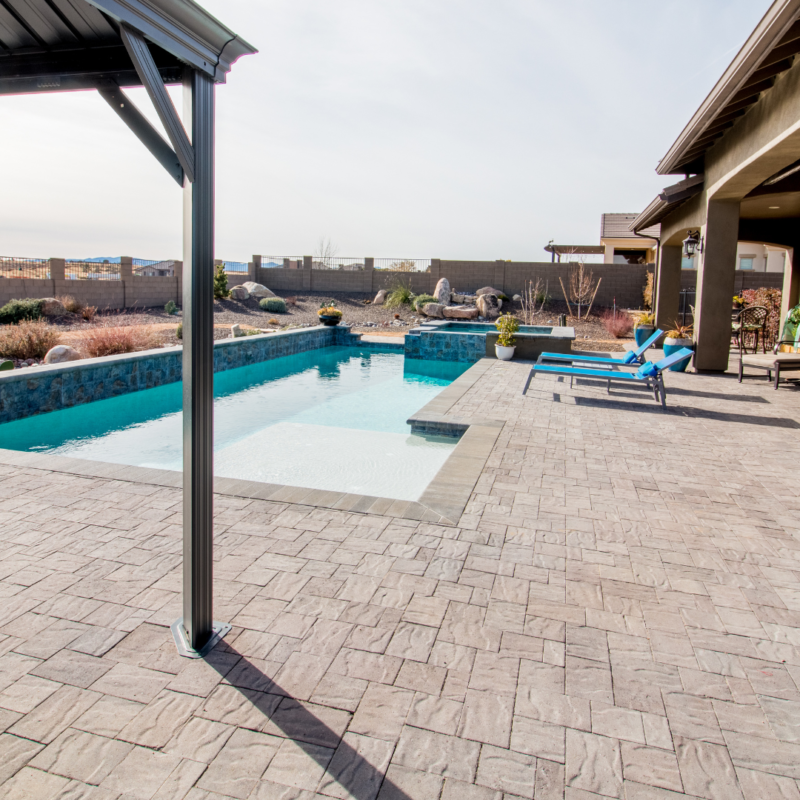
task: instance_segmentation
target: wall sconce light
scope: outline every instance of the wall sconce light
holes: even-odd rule
[[[703,241],[698,230],[694,232],[689,231],[687,238],[683,242],[684,256],[691,259],[696,253],[703,253]]]

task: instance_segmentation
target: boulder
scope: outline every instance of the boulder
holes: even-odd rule
[[[522,299],[522,297],[518,294],[514,294],[512,300],[515,302],[520,302]]]
[[[387,290],[383,289],[378,291],[373,300],[371,305],[383,305],[385,301],[387,294]]]
[[[440,278],[432,295],[436,298],[438,304],[445,306],[449,304],[451,295],[451,287],[449,281],[445,278]]]
[[[241,285],[248,293],[251,296],[259,298],[268,297],[275,297],[276,295],[266,287],[257,283],[248,281]]]
[[[480,294],[477,300],[477,308],[479,315],[488,319],[494,319],[498,317],[500,312],[501,302],[495,294]]]
[[[447,307],[439,303],[426,303],[421,310],[424,315],[430,317],[443,318],[443,310]]]
[[[42,306],[41,311],[43,316],[56,317],[64,316],[67,312],[65,308],[61,302],[55,298],[45,298],[41,300]]]
[[[229,295],[231,299],[239,301],[246,301],[250,296],[250,294],[246,287],[242,285],[231,287]]]
[[[236,338],[244,335],[241,328],[240,324],[232,324],[231,327],[231,337]]]
[[[503,293],[491,287],[487,286],[477,290],[476,294],[479,296],[486,294],[491,294],[497,296]]]
[[[456,307],[445,307],[443,310],[443,318],[454,319],[472,320],[478,318],[478,311],[477,307],[461,306]]]
[[[455,304],[462,305],[467,303],[467,296],[463,294],[451,293],[451,302]]]
[[[67,345],[57,345],[50,349],[45,356],[44,361],[45,364],[56,364],[79,360],[81,357],[77,350]]]

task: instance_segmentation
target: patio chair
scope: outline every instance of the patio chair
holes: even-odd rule
[[[754,338],[754,353],[757,352],[759,337],[762,343],[762,352],[766,354],[766,325],[769,312],[767,308],[762,306],[748,306],[741,311],[737,321],[732,323],[732,335],[741,353],[745,352],[747,334],[752,334]]]
[[[606,380],[609,394],[612,382],[627,385],[644,385],[653,392],[656,400],[661,402],[662,408],[666,408],[666,390],[663,380],[663,370],[693,356],[693,351],[687,348],[683,348],[676,353],[657,362],[647,362],[633,371],[624,371],[636,365],[619,364],[615,365],[597,365],[601,368],[570,367],[554,364],[537,363],[532,366],[522,394],[526,395],[532,380],[537,373],[568,376],[572,378],[593,378]]]
[[[774,389],[778,389],[781,372],[795,371],[800,370],[800,352],[797,352],[798,340],[781,340],[773,347],[773,353],[760,355],[755,353],[751,355],[740,351],[740,356],[738,372],[738,382],[742,383],[744,367],[746,366],[750,368],[767,372],[768,380],[771,380],[774,372]],[[789,345],[794,352],[781,352],[781,345]]]
[[[574,362],[608,364],[615,365],[625,364],[642,365],[645,361],[644,354],[650,347],[654,345],[663,334],[662,329],[658,329],[641,345],[634,350],[627,351],[625,355],[620,358],[572,353],[568,354],[543,352],[538,356],[537,364],[543,361],[552,362]]]

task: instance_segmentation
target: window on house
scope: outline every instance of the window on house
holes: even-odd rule
[[[681,262],[681,269],[696,269],[697,267],[695,257],[682,257]]]
[[[754,268],[755,256],[746,255],[748,256],[741,256],[739,260],[739,270],[753,270]]]
[[[634,250],[632,249],[614,249],[614,263],[629,264],[646,264],[648,251],[641,249]]]

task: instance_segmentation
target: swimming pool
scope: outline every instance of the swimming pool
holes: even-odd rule
[[[411,435],[406,420],[467,369],[467,364],[422,361],[406,362],[402,354],[349,347],[329,347],[220,372],[215,375],[215,472],[218,476],[416,501],[456,446],[452,439]],[[1,448],[174,470],[182,469],[182,386],[179,382],[1,424],[0,443]]]

